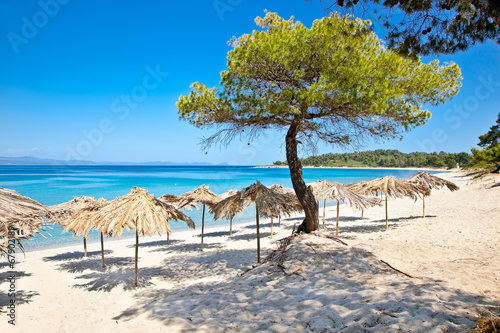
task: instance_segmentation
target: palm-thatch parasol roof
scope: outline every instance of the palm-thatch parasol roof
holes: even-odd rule
[[[190,228],[195,228],[193,221],[187,216],[171,205],[159,200],[147,192],[144,188],[135,187],[126,195],[115,199],[94,213],[77,215],[68,225],[81,223],[85,223],[84,219],[92,220],[83,227],[76,230],[82,230],[82,234],[88,235],[90,228],[95,228],[108,235],[112,235],[116,238],[120,238],[124,230],[136,230],[135,273],[134,283],[137,287],[137,268],[138,254],[139,234],[144,235],[162,234],[171,232],[168,222],[169,219],[180,220],[185,221]]]
[[[204,226],[205,208],[206,204],[210,208],[215,204],[221,200],[216,194],[209,190],[209,186],[205,185],[201,185],[201,186],[192,191],[179,195],[180,199],[188,201],[198,202],[203,204],[202,222],[201,243],[200,250],[203,251]]]
[[[447,187],[450,191],[454,191],[459,190],[459,187],[455,184],[442,178],[432,175],[427,172],[423,171],[415,174],[408,178],[408,181],[412,183],[426,187],[429,189],[429,196],[432,189],[439,189],[443,187]],[[423,196],[423,217],[425,217],[425,196]]]
[[[229,218],[236,213],[242,211],[254,203],[256,207],[257,244],[257,261],[260,262],[260,234],[259,217],[266,217],[277,216],[281,214],[288,216],[293,212],[298,210],[297,205],[290,201],[290,196],[277,193],[271,190],[257,181],[256,183],[239,191],[235,194],[230,196],[214,205],[211,210],[214,214],[214,219],[225,218]]]
[[[64,226],[69,218],[79,212],[83,210],[90,212],[100,209],[103,205],[108,203],[105,199],[101,199],[97,200],[93,197],[89,196],[84,196],[80,197],[76,197],[66,202],[48,207],[51,214],[51,220],[60,224]]]
[[[67,228],[66,227],[71,218],[80,213],[86,213],[89,215],[106,205],[108,201],[102,198],[98,200],[89,196],[83,196],[81,197],[75,197],[71,200],[61,204],[55,205],[49,207],[52,216],[51,220],[58,223],[66,230],[72,231],[75,236],[82,234],[86,225],[92,221],[88,219],[81,219],[82,223],[74,224]],[[101,231],[102,264],[104,268],[104,253],[103,236]],[[87,236],[84,235],[83,239],[84,243],[84,257],[87,257],[87,249],[86,242]]]
[[[326,204],[327,196],[324,194],[322,194],[322,191],[327,189],[328,188],[333,184],[327,180],[316,180],[316,181],[306,184],[311,187],[314,196],[317,201],[318,199],[318,207],[319,209],[320,205],[319,199],[323,199],[324,202],[323,207],[323,228],[325,228],[326,210]]]
[[[399,198],[408,197],[415,200],[422,195],[429,195],[429,190],[421,185],[416,185],[406,180],[403,180],[388,176],[379,178],[363,183],[359,182],[357,186],[353,184],[349,185],[351,189],[363,195],[374,195],[381,191],[392,198]]]
[[[432,175],[427,172],[423,171],[415,174],[408,178],[408,181],[416,184],[424,186],[429,188],[429,190],[435,189],[439,189],[443,187],[447,187],[450,191],[454,191],[459,190],[458,186],[452,182],[436,176]]]
[[[22,239],[27,240],[34,236],[35,234],[39,234],[43,236],[40,231],[44,224],[41,218],[49,216],[49,212],[46,206],[32,199],[17,193],[16,191],[3,188],[0,188],[0,253],[7,254],[7,250],[9,246],[9,241],[12,240],[24,252],[24,248],[21,242]]]
[[[196,203],[191,200],[187,200],[182,198],[179,196],[171,194],[164,194],[158,198],[159,200],[171,205],[178,209],[199,209],[199,207]]]
[[[49,212],[46,206],[30,198],[17,193],[16,191],[3,188],[0,187],[0,221],[5,222],[9,222],[23,220],[29,220],[33,218],[48,216]]]
[[[336,234],[338,237],[339,221],[339,207],[340,201],[344,201],[348,205],[354,208],[359,210],[363,210],[369,207],[376,205],[380,205],[380,200],[376,198],[372,198],[364,196],[350,189],[347,185],[341,184],[337,182],[329,182],[331,185],[324,189],[319,191],[314,194],[319,197],[326,198],[337,201],[337,215]]]
[[[232,189],[231,189],[227,191],[219,195],[218,195],[220,200],[219,201],[223,200],[231,196],[236,194],[239,191]],[[232,212],[234,213],[227,218],[230,220],[230,237],[232,234],[232,223],[233,219],[236,214],[236,213],[240,213],[240,211],[236,212]],[[243,209],[244,211],[244,208]]]
[[[290,194],[295,195],[295,191],[291,188],[283,186],[285,185],[279,184],[275,184],[268,186],[269,189],[275,192],[282,194]]]
[[[332,185],[331,181],[325,180],[316,180],[316,181],[309,183],[307,183],[307,186],[311,186],[314,195],[317,200],[326,198],[326,196],[322,194],[322,191],[327,189],[331,187]]]
[[[387,199],[388,197],[395,198],[399,198],[408,197],[414,200],[421,196],[429,195],[430,190],[422,185],[414,184],[408,181],[388,176],[379,178],[363,183],[351,184],[349,188],[363,195],[375,195],[379,192],[385,193],[386,224],[386,229],[388,229],[388,220]]]
[[[278,193],[289,197],[290,203],[291,203],[296,206],[296,210],[298,211],[302,211],[302,207],[296,196],[295,190],[291,188],[285,187],[284,185],[280,184],[274,184],[268,187],[268,188],[273,191]],[[272,239],[273,231],[272,233],[273,225],[273,216],[271,216],[271,237]],[[279,220],[279,227],[281,224],[281,214],[278,214]]]

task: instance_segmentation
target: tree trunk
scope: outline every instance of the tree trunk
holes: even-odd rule
[[[302,231],[309,233],[319,229],[319,214],[318,210],[319,208],[311,189],[307,187],[303,179],[302,170],[302,165],[298,157],[297,150],[298,142],[296,139],[300,124],[296,121],[294,121],[287,132],[286,139],[286,153],[292,184],[295,191],[296,195],[304,210],[305,216],[304,220],[297,230],[298,232]]]

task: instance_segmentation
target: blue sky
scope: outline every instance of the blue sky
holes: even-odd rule
[[[233,0],[199,1],[118,1],[48,0],[34,1],[0,0],[0,156],[29,156],[60,159],[73,158],[98,161],[154,161],[226,163],[241,165],[268,164],[285,158],[283,133],[271,132],[251,143],[235,142],[227,148],[213,148],[207,154],[200,152],[199,139],[214,132],[198,129],[178,118],[175,104],[180,94],[189,94],[189,85],[196,80],[213,87],[218,84],[221,71],[225,69],[229,38],[255,30],[254,17],[264,15],[264,8],[287,18],[293,15],[307,26],[325,14],[319,1],[290,0],[286,1]],[[469,152],[478,142],[477,138],[492,126],[500,109],[500,46],[490,42],[474,47],[466,52],[440,57],[440,61],[454,61],[461,67],[464,79],[460,93],[444,105],[429,110],[434,114],[426,125],[405,134],[403,140],[367,144],[364,150],[382,149],[398,149],[404,152],[421,151]],[[321,146],[320,152],[342,152],[340,148]],[[425,63],[435,57],[426,57]]]

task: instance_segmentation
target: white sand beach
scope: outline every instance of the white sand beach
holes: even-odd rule
[[[0,332],[349,332],[462,332],[474,326],[473,320],[482,311],[500,306],[500,178],[475,181],[460,172],[450,172],[439,175],[461,187],[459,191],[435,190],[426,200],[426,217],[422,219],[422,200],[389,200],[389,230],[385,231],[385,207],[376,207],[364,212],[365,220],[360,220],[360,213],[342,205],[339,237],[345,244],[317,235],[301,235],[292,239],[282,262],[275,258],[256,266],[256,250],[255,227],[253,222],[233,226],[233,235],[229,237],[229,222],[225,230],[208,228],[205,234],[203,252],[199,252],[200,230],[173,233],[167,246],[165,237],[141,237],[139,251],[139,287],[134,288],[134,239],[113,240],[105,239],[107,268],[101,268],[100,243],[89,244],[89,257],[83,258],[82,245],[19,254],[13,271],[8,265],[0,265],[0,306],[9,305],[9,277],[14,273],[16,295],[15,326],[9,324],[8,313],[0,313]],[[274,237],[270,239],[270,220],[261,221],[262,253],[263,259],[278,247],[278,240],[291,235],[294,223],[303,220],[299,215],[274,223]],[[336,206],[327,209],[327,230],[320,230],[319,235],[335,235]]]

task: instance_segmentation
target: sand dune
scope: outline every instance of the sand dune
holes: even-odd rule
[[[492,179],[478,183],[460,173],[448,173],[442,176],[462,187],[458,192],[436,191],[426,201],[426,219],[421,218],[421,201],[389,200],[389,230],[385,231],[385,212],[382,206],[365,211],[365,220],[359,220],[360,213],[341,206],[340,237],[347,245],[314,235],[303,235],[292,239],[284,259],[279,266],[275,259],[256,266],[255,228],[252,223],[234,226],[232,236],[225,230],[206,230],[203,253],[199,251],[200,231],[187,231],[173,234],[168,246],[164,238],[142,238],[139,253],[139,288],[133,288],[133,240],[106,241],[106,268],[101,267],[99,244],[94,244],[87,258],[82,258],[81,247],[75,246],[27,253],[25,259],[20,255],[14,271],[4,264],[0,269],[1,283],[0,306],[9,303],[7,278],[13,273],[17,278],[16,328],[11,326],[5,313],[0,315],[0,330],[10,329],[21,332],[47,331],[54,332],[122,331],[127,332],[305,332],[392,332],[463,331],[474,325],[473,320],[479,311],[500,305],[499,212],[500,187]],[[282,220],[281,227],[274,226],[275,236],[270,240],[270,220],[263,221],[262,240],[263,258],[278,248],[276,240],[289,236],[295,222],[300,221],[300,216]],[[327,229],[320,232],[324,235],[333,235],[336,207],[327,210]],[[407,274],[398,273],[387,264]]]

